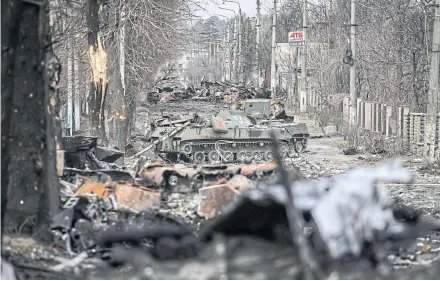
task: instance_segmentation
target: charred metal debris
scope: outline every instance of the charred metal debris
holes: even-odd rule
[[[61,179],[63,204],[61,212],[54,217],[51,229],[56,241],[53,247],[64,258],[51,258],[51,262],[40,263],[40,275],[66,279],[229,279],[368,279],[372,278],[391,279],[415,276],[423,270],[425,279],[437,276],[436,258],[440,257],[425,244],[419,253],[431,253],[433,266],[414,268],[403,273],[395,268],[399,256],[404,260],[405,253],[400,250],[410,242],[432,231],[440,231],[440,222],[417,213],[410,207],[396,206],[386,188],[378,184],[393,183],[412,184],[413,174],[401,166],[398,160],[384,162],[374,167],[360,167],[334,177],[315,180],[306,180],[297,169],[288,171],[284,166],[279,141],[275,141],[276,133],[271,133],[271,147],[275,162],[259,164],[227,165],[198,165],[172,164],[138,163],[136,172],[119,167],[114,169],[100,159],[115,160],[116,156],[98,156],[92,151],[98,147],[94,138],[78,137],[65,146],[67,152],[65,161],[74,167],[64,167]],[[10,256],[11,264],[2,263],[2,277],[13,279],[29,275],[22,273],[39,267],[17,262]],[[185,196],[192,197],[192,210],[177,211]]]
[[[147,101],[153,104],[172,102],[176,102],[184,100],[192,100],[216,102],[232,102],[237,100],[241,100],[253,98],[269,98],[271,93],[265,92],[260,92],[256,89],[252,89],[251,85],[246,85],[227,82],[221,82],[215,81],[213,82],[202,80],[200,85],[195,86],[193,85],[184,85],[178,82],[173,82],[163,83],[154,87],[151,91],[147,93]]]

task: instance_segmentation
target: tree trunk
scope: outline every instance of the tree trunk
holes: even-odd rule
[[[110,145],[118,147],[119,149],[123,149],[125,145],[125,138],[122,132],[123,127],[126,120],[125,107],[125,98],[124,94],[123,85],[121,81],[121,77],[120,60],[116,60],[118,63],[109,64],[109,73],[112,78],[109,82],[109,94],[111,98],[108,100],[107,105],[109,113],[108,120],[111,120],[109,127],[112,130],[109,130],[109,139]],[[112,58],[118,58],[119,54],[119,47],[118,49],[114,49],[109,52],[109,56]]]
[[[104,108],[106,97],[108,81],[107,74],[107,54],[103,48],[102,43],[99,26],[99,5],[97,0],[88,0],[88,12],[87,16],[88,34],[89,57],[91,68],[91,83],[89,96],[90,122],[92,133],[100,137],[101,141],[106,145],[108,142],[105,129],[105,121]]]
[[[403,55],[404,53],[405,43],[404,41],[405,37],[404,27],[402,21],[404,20],[400,17],[405,17],[405,15],[401,15],[399,16],[398,29],[397,27],[398,33],[398,38],[399,42],[397,54],[398,58],[397,59],[398,66],[397,64],[397,79],[396,84],[398,85],[397,89],[398,101],[401,103],[408,103],[407,97],[404,98],[407,100],[402,100],[404,99],[403,95],[404,95],[403,91],[404,81],[404,64],[405,59]],[[403,11],[400,12],[403,13]]]
[[[119,75],[118,80],[120,88],[117,92],[119,96],[117,100],[120,100],[120,107],[118,110],[119,114],[118,119],[119,124],[118,129],[119,129],[118,136],[118,147],[124,151],[127,140],[129,129],[130,123],[128,118],[127,109],[127,95],[125,79],[125,24],[126,20],[125,11],[125,6],[123,2],[121,2],[119,14],[118,47],[119,45]]]
[[[73,111],[73,57],[72,59],[73,54],[71,40],[70,38],[67,38],[67,110],[66,127],[67,131],[66,136],[72,136],[74,130]]]
[[[130,136],[133,129],[134,130],[135,130],[136,118],[136,113],[135,115],[136,109],[136,98],[134,94],[133,96],[133,91],[130,91],[126,94],[128,103],[127,108],[127,116],[128,122],[127,127],[128,125],[127,132],[127,141]]]
[[[412,53],[412,62],[413,66],[412,73],[413,74],[412,81],[412,85],[413,95],[414,99],[410,101],[412,103],[410,103],[413,109],[417,111],[420,109],[419,98],[417,88],[417,66],[416,53],[414,50]]]
[[[2,1],[2,9],[4,13],[2,17],[2,176],[1,180],[2,188],[2,233],[21,231],[22,234],[33,234],[46,241],[51,238],[48,234],[51,217],[57,212],[59,205],[59,184],[56,169],[56,137],[59,132],[59,121],[56,121],[58,104],[57,87],[60,66],[52,50],[48,28],[49,18],[46,0],[41,5],[28,3],[23,1]]]
[[[80,93],[79,76],[79,58],[78,53],[75,49],[72,54],[73,60],[73,83],[74,87],[73,88],[74,92],[73,99],[73,120],[74,128],[72,132],[73,133],[77,132],[81,130],[81,124],[80,120],[81,112],[81,108],[80,103],[82,99],[82,94]]]

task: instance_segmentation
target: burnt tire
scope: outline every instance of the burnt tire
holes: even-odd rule
[[[171,187],[175,187],[179,184],[180,180],[180,178],[177,174],[173,173],[172,173],[168,175],[166,180],[166,184]]]

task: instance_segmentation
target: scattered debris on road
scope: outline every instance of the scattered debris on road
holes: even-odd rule
[[[303,216],[305,230],[304,239],[311,258],[318,266],[311,271],[312,276],[327,278],[336,274],[342,279],[363,276],[371,278],[398,278],[401,273],[395,266],[406,259],[403,252],[400,257],[395,248],[433,231],[440,231],[440,221],[414,212],[412,208],[394,205],[389,192],[376,183],[394,183],[411,184],[414,178],[413,174],[395,161],[388,161],[373,167],[361,167],[329,179],[290,181],[293,203],[289,198],[283,185],[277,181],[254,181],[250,175],[259,171],[268,171],[258,165],[230,168],[232,177],[225,179],[222,171],[222,179],[190,193],[175,193],[168,190],[156,191],[132,183],[114,182],[109,175],[103,175],[101,179],[78,176],[83,182],[65,202],[62,211],[55,217],[51,228],[55,238],[55,249],[66,256],[59,262],[47,262],[46,270],[60,274],[71,275],[87,279],[116,277],[123,271],[125,278],[135,279],[196,278],[256,278],[260,279],[303,278],[306,271],[297,244],[292,242],[291,222],[288,218],[288,206],[292,205]],[[206,168],[198,169],[175,165],[165,166],[154,164],[146,167],[165,170],[188,169],[184,174],[196,175],[195,171],[216,174],[219,170]],[[429,257],[432,263],[437,257],[433,244],[425,243],[412,255]],[[182,206],[178,201],[189,195],[199,204],[192,205],[187,201],[183,204],[193,209],[176,216]],[[198,224],[191,224],[184,216],[200,216]],[[266,268],[267,263],[277,266],[276,270]],[[21,271],[26,269],[16,266],[15,270]],[[418,272],[416,267],[408,273]],[[198,276],[192,275],[197,268]],[[278,167],[274,163],[271,169]]]
[[[3,259],[10,261],[16,276],[3,271],[11,279],[31,275],[64,279],[128,279],[264,279],[335,278],[339,279],[424,277],[435,276],[438,257],[440,222],[435,216],[422,213],[413,207],[394,201],[396,194],[381,184],[397,183],[410,188],[415,175],[395,161],[384,162],[374,167],[362,167],[349,170],[339,167],[330,167],[325,157],[320,161],[308,161],[312,153],[306,151],[307,141],[273,150],[274,138],[269,134],[267,147],[272,154],[268,162],[258,161],[195,163],[171,163],[151,153],[155,144],[173,145],[173,136],[192,126],[199,131],[207,126],[193,126],[208,120],[218,132],[226,128],[221,120],[190,113],[181,116],[163,115],[151,123],[152,132],[165,131],[150,144],[146,135],[142,140],[145,145],[129,156],[115,148],[100,147],[96,137],[79,136],[63,138],[63,147],[58,160],[59,166],[62,204],[59,213],[54,216],[50,231],[54,238],[52,246],[38,245],[31,251],[17,253],[11,245],[16,238],[7,238]],[[253,102],[246,103],[238,90],[225,95],[220,89],[226,85],[205,83],[204,87],[219,91],[204,91],[207,97],[232,97],[241,110],[254,118],[254,128],[260,129],[270,123],[271,129],[294,124],[292,120],[274,118],[274,109],[281,109],[272,103],[263,102],[250,92]],[[123,167],[114,163],[124,157],[132,164]],[[339,148],[338,155],[346,158],[358,152],[348,150],[341,154]],[[164,88],[159,94],[177,93],[176,88]],[[197,97],[202,89],[193,89],[190,97]],[[268,104],[268,110],[253,110]]]

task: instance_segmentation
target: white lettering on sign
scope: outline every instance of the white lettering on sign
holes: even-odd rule
[[[288,41],[291,46],[295,46],[299,47],[305,45],[304,36],[304,32],[302,31],[295,31],[293,32],[289,32],[288,35]]]
[[[289,39],[299,39],[299,40],[303,39],[303,32],[301,31],[297,31],[295,32],[291,32],[289,35]]]

